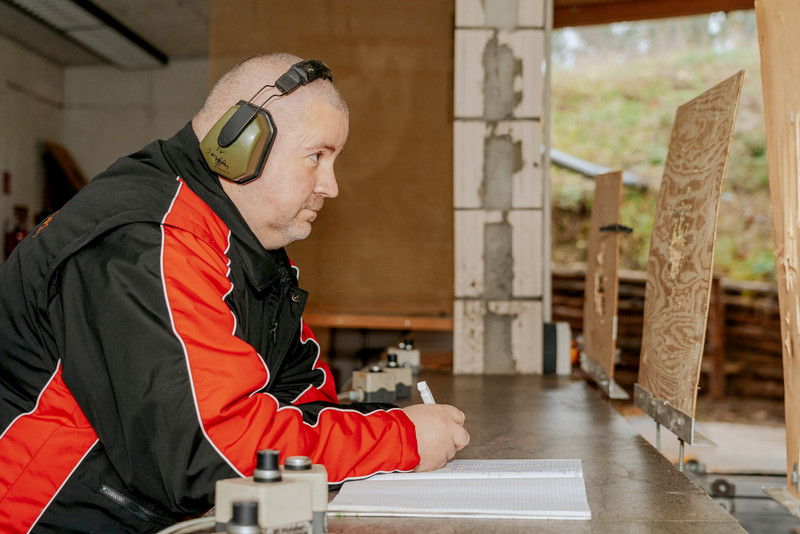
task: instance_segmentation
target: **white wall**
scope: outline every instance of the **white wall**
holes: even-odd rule
[[[207,63],[205,59],[171,61],[165,68],[145,71],[123,71],[110,66],[76,67],[65,68],[49,61],[0,36],[0,227],[3,237],[13,226],[14,205],[23,204],[29,208],[28,229],[32,227],[35,215],[41,210],[44,185],[44,170],[42,162],[42,143],[48,140],[62,143],[69,151],[89,180],[119,157],[135,151],[155,139],[169,137],[186,124],[203,104],[208,90]],[[7,172],[11,175],[11,193],[2,192],[2,175]],[[0,263],[5,258],[0,248]]]
[[[63,114],[63,68],[0,36],[0,224],[4,241],[6,232],[13,228],[13,208],[15,204],[23,204],[29,208],[28,229],[32,226],[34,215],[41,210],[44,179],[44,170],[41,158],[42,148],[41,143],[46,140],[58,141],[61,135]],[[2,174],[8,172],[11,177],[11,193],[5,193],[2,188]],[[0,262],[5,258],[0,250]]]
[[[168,138],[185,125],[202,106],[208,91],[207,63],[205,59],[171,61],[166,67],[147,71],[123,71],[107,66],[65,68],[64,83],[64,114],[62,141],[89,180],[120,157],[132,153],[155,139]]]

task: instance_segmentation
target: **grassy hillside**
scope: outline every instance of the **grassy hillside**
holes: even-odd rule
[[[555,62],[552,77],[552,147],[609,168],[633,172],[646,179],[649,187],[642,189],[625,187],[621,223],[635,230],[622,238],[621,269],[646,270],[654,208],[667,152],[670,133],[677,107],[744,68],[745,77],[732,148],[724,184],[717,236],[715,271],[721,276],[746,280],[774,281],[774,244],[771,223],[757,42],[751,29],[748,37],[738,38],[735,46],[715,47],[709,42],[693,46],[669,46],[627,56],[618,53],[600,54],[567,67]],[[552,262],[559,267],[576,267],[585,262],[586,244],[593,191],[593,181],[553,165],[551,172],[553,211]]]

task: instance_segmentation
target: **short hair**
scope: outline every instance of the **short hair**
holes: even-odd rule
[[[302,58],[284,52],[274,52],[250,57],[239,63],[221,77],[210,91],[203,107],[193,119],[193,126],[198,137],[204,136],[226,111],[241,100],[248,101],[252,98],[255,105],[264,104],[267,98],[263,96],[265,87],[274,85],[276,80]],[[291,94],[269,101],[274,102],[288,98],[292,99],[286,103],[290,113],[300,113],[305,109],[305,105],[311,98],[321,98],[346,115],[350,114],[343,96],[334,84],[324,79],[319,79],[296,89]]]

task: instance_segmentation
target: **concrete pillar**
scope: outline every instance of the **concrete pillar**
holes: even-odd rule
[[[454,373],[542,373],[543,294],[548,225],[545,220],[546,198],[543,140],[543,98],[546,82],[542,67],[546,51],[546,0],[456,0],[454,130],[455,288]]]

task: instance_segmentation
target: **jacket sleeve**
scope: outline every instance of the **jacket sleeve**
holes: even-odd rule
[[[274,383],[270,391],[286,403],[297,404],[318,401],[338,403],[338,399],[334,380],[328,365],[320,359],[320,347],[310,327],[301,321],[298,334],[289,351],[293,356],[287,360],[279,371],[279,380]]]
[[[257,449],[280,449],[281,456],[306,455],[327,467],[330,483],[380,472],[413,469],[419,461],[414,426],[400,409],[364,406],[350,408],[329,403],[285,404],[264,390],[271,372],[254,348],[232,334],[237,320],[223,299],[232,287],[228,279],[227,234],[207,236],[170,226],[137,224],[135,232],[123,226],[72,258],[63,268],[55,301],[62,308],[63,324],[57,333],[64,355],[64,378],[118,471],[131,489],[146,495],[172,510],[195,514],[211,503],[216,479],[253,474]],[[328,396],[320,392],[301,394],[316,400]]]

